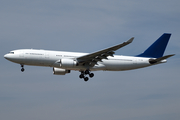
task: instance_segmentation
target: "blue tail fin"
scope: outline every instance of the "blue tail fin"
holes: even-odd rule
[[[140,57],[149,57],[158,58],[163,56],[165,50],[171,35],[172,34],[166,33],[165,33],[155,41],[148,49],[144,51],[145,52],[136,56]]]

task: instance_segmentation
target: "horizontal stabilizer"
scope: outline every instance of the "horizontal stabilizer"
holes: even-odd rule
[[[175,55],[176,54],[171,54],[173,55],[168,55],[154,59],[149,59],[149,63],[154,64],[166,59]]]

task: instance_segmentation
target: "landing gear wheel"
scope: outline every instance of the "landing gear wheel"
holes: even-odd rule
[[[94,74],[89,71],[89,69],[84,70],[86,71],[80,71],[81,73],[79,76],[80,79],[82,79],[83,77],[84,81],[88,81],[90,79],[86,76],[89,75],[90,78],[94,77]]]
[[[85,70],[85,74],[89,74],[89,70]]]
[[[84,76],[85,75],[81,74],[80,73],[79,78],[83,79],[81,78],[84,78]]]
[[[84,81],[88,81],[89,79],[90,78],[86,77],[85,76]]]
[[[24,65],[23,64],[19,64],[21,65],[21,72],[24,72],[25,68],[24,70]]]
[[[89,75],[90,78],[94,77],[94,75],[95,74],[91,73]]]
[[[21,70],[23,73],[25,69],[23,68]]]

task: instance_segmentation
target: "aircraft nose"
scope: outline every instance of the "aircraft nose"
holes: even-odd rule
[[[7,54],[5,54],[4,57],[5,59],[9,60],[10,58],[11,57]]]
[[[5,53],[4,58],[7,59],[8,57],[7,53],[6,55]]]

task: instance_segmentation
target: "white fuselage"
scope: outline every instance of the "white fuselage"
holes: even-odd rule
[[[87,55],[88,53],[71,52],[55,51],[46,50],[26,49],[22,49],[18,50],[15,50],[3,56],[10,61],[23,65],[43,66],[47,66],[52,67],[65,69],[72,70],[77,70],[79,71],[87,69],[87,67],[82,65],[77,65],[62,67],[64,66],[60,66],[60,60],[63,59],[72,59],[76,62],[76,58],[80,56]],[[108,57],[108,59],[103,59],[103,60],[98,62],[97,64],[92,67],[88,68],[89,70],[93,71],[102,70],[113,71],[117,71],[130,70],[144,67],[151,66],[150,62],[149,64],[149,59],[151,58],[138,57],[130,56],[126,56],[114,55],[114,57]],[[167,62],[164,60],[159,63]]]

